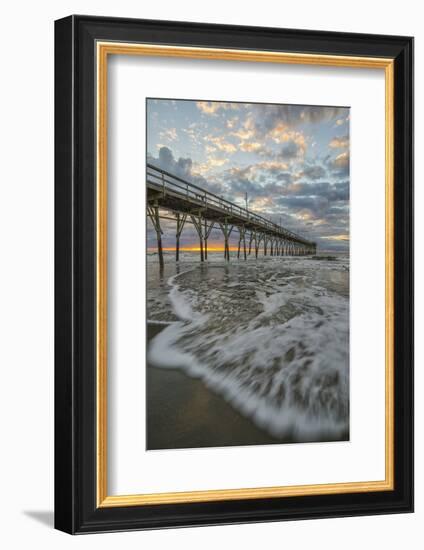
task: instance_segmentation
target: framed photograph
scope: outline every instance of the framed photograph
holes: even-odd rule
[[[405,512],[413,511],[413,38],[403,37],[79,16],[70,16],[55,23],[55,526],[71,534],[125,530]]]

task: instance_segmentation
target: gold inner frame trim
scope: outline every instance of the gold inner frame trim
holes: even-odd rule
[[[96,349],[97,371],[97,507],[111,507],[216,501],[264,498],[385,491],[394,490],[394,181],[394,60],[389,58],[377,58],[227,49],[169,46],[146,44],[97,41],[96,45],[97,63],[97,223],[97,334]],[[256,62],[378,69],[384,69],[385,75],[385,285],[385,480],[374,481],[248,488],[108,496],[107,488],[107,103],[107,64],[109,55],[128,55]]]

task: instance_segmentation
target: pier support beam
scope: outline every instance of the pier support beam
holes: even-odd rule
[[[199,237],[200,247],[200,257],[202,263],[204,260],[204,253],[203,244],[204,238],[203,231],[202,218],[200,210],[197,216],[196,216],[192,214],[190,217],[197,231]]]
[[[247,260],[246,247],[246,240],[245,235],[246,231],[244,229],[243,240],[243,246],[244,254],[244,258],[245,262]]]
[[[233,227],[228,225],[227,220],[225,220],[224,223],[219,222],[219,224],[224,236],[224,258],[226,261],[230,261],[229,247],[229,243],[228,243]]]
[[[245,260],[247,259],[246,254],[246,242],[245,235],[246,231],[244,226],[240,226],[238,229],[239,231],[239,235],[238,252],[237,257],[239,260],[240,256],[241,244],[243,240],[244,257],[244,261]]]
[[[214,226],[214,225],[213,221],[208,227],[207,222],[207,221],[205,218],[204,225],[204,240],[205,260],[207,260],[208,249],[207,247],[208,239],[212,230]]]
[[[176,238],[176,260],[178,263],[179,259],[180,237],[185,224],[187,218],[187,214],[183,214],[177,213],[176,216],[177,221]]]
[[[251,254],[251,250],[253,238],[253,231],[250,231],[249,244],[249,248],[248,253],[249,257]]]
[[[161,229],[160,223],[159,208],[157,202],[153,206],[149,205],[147,207],[147,211],[156,232],[157,238],[157,243],[159,262],[160,270],[163,271],[164,265],[163,253],[162,242],[162,235],[163,233]]]
[[[259,236],[258,238],[257,234],[255,230],[255,255],[256,259],[258,258],[258,254],[261,240],[264,238],[263,234],[260,234],[259,232]]]

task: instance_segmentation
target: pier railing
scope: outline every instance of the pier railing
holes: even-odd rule
[[[195,206],[221,211],[225,215],[238,218],[242,222],[255,226],[259,229],[268,233],[276,235],[288,240],[304,244],[312,247],[314,243],[295,233],[250,210],[231,202],[180,177],[148,163],[147,166],[147,184],[163,194],[170,193],[174,195],[179,195],[182,199]]]

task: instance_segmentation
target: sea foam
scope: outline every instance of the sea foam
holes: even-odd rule
[[[299,441],[346,438],[349,427],[349,313],[347,261],[316,261],[306,258],[286,258],[262,262],[217,263],[201,266],[194,264],[188,269],[169,278],[165,287],[175,320],[152,339],[148,351],[150,364],[164,368],[181,368],[191,376],[201,378],[206,385],[226,399],[236,409],[274,436]]]

